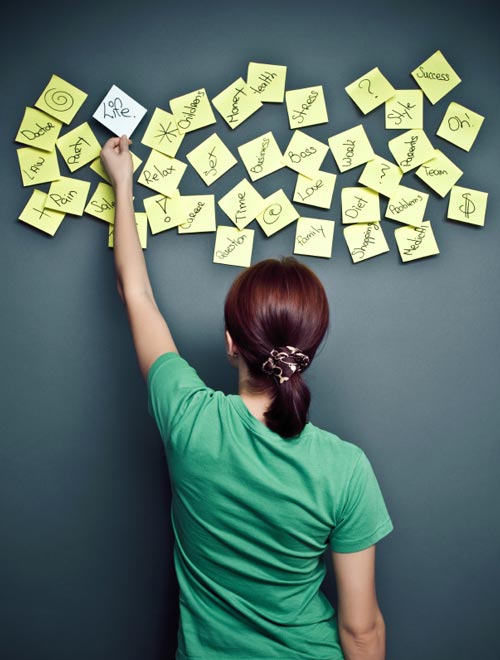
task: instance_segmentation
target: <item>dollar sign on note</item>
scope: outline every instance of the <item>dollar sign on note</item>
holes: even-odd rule
[[[474,213],[476,206],[470,198],[471,193],[468,192],[461,195],[464,200],[464,205],[459,206],[459,210],[463,213],[465,218],[468,219],[472,213]]]

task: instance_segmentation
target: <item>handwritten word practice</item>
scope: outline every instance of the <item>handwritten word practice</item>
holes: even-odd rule
[[[396,162],[404,173],[411,170],[434,157],[434,148],[423,130],[419,129],[412,129],[389,141],[388,146]]]
[[[328,115],[322,86],[317,86],[313,87],[286,91],[285,98],[289,122],[290,129],[302,128],[328,122]]]
[[[381,226],[379,222],[372,222],[370,223],[361,223],[348,226],[344,228],[344,236],[353,262],[357,263],[371,258],[389,251],[389,247],[386,240]]]
[[[235,186],[227,194],[218,201],[220,207],[238,229],[242,229],[255,219],[258,214],[262,211],[264,205],[264,201],[262,197],[247,179],[243,179]]]
[[[54,236],[61,224],[65,216],[64,212],[49,209],[44,207],[47,200],[47,194],[35,188],[29,200],[21,212],[18,219],[27,224],[52,236]]]
[[[411,226],[402,227],[395,230],[395,238],[402,261],[405,262],[439,254],[439,249],[436,242],[430,222],[426,221],[417,227]]]
[[[395,90],[379,69],[376,67],[345,87],[346,92],[361,110],[365,114],[373,110],[384,103],[395,94]]]
[[[248,66],[247,75],[247,84],[254,94],[257,94],[261,102],[274,102],[279,103],[283,101],[285,92],[285,87],[287,67],[280,65],[265,64],[250,62]]]
[[[114,223],[115,207],[115,196],[112,186],[106,183],[100,182],[97,187],[87,205],[85,208],[85,213],[111,224]]]
[[[196,130],[217,122],[213,112],[208,98],[205,89],[200,89],[170,100],[170,107],[177,126],[179,130],[182,134]]]
[[[397,90],[394,96],[385,103],[385,129],[392,129],[407,130],[410,129],[423,129],[423,92],[420,90]]]
[[[328,150],[328,146],[299,130],[295,130],[283,156],[283,163],[291,169],[306,175],[315,172],[319,170]]]
[[[442,138],[466,151],[470,151],[475,141],[484,120],[484,117],[457,103],[453,102],[449,105],[436,134]]]
[[[344,187],[341,192],[342,214],[342,220],[343,224],[365,222],[380,222],[380,211],[379,196],[377,192],[363,187]]]
[[[143,204],[151,231],[153,235],[170,229],[176,227],[185,221],[180,195],[178,194],[172,197],[169,197],[159,194],[144,199]]]
[[[250,267],[254,237],[254,230],[250,229],[240,230],[234,227],[220,225],[217,229],[215,242],[213,259],[214,263],[244,267]]]
[[[328,143],[340,172],[344,172],[356,167],[367,162],[373,158],[374,153],[364,128],[361,124],[328,138]]]
[[[332,253],[335,222],[331,220],[327,220],[304,217],[300,217],[297,221],[294,250],[294,254],[300,254],[326,258],[330,258]]]
[[[118,136],[125,135],[130,137],[148,110],[140,104],[118,87],[113,84],[93,115],[93,117],[105,126],[113,133]]]
[[[60,137],[57,141],[57,146],[66,164],[70,170],[72,172],[80,168],[94,160],[100,153],[101,147],[89,124],[86,122]]]
[[[235,128],[255,112],[262,107],[262,103],[253,93],[242,78],[238,78],[235,82],[212,99],[212,102],[226,122],[231,128]]]
[[[283,158],[282,154],[272,132],[268,132],[238,147],[238,151],[251,180],[255,181],[276,171],[284,167]]]
[[[451,189],[463,174],[462,170],[455,165],[444,153],[436,149],[434,158],[426,162],[416,171],[416,175],[420,178],[433,190],[443,197],[449,193]]]
[[[27,107],[22,121],[15,139],[18,142],[46,151],[53,151],[57,139],[63,124],[59,121],[34,108]]]
[[[191,233],[212,232],[216,232],[215,203],[213,195],[190,195],[186,196],[180,196],[179,200],[182,205],[183,215],[183,222],[179,224],[177,229],[179,234]]]
[[[332,199],[337,176],[331,173],[318,171],[312,179],[302,174],[298,174],[293,201],[321,208],[328,209],[331,207]]]
[[[208,186],[219,178],[236,164],[237,160],[216,133],[214,133],[193,150],[186,155],[187,159],[205,183]]]
[[[376,156],[366,164],[359,178],[359,182],[365,186],[374,190],[387,197],[391,197],[398,185],[403,175],[399,167],[393,163],[384,159],[379,156]]]
[[[138,182],[166,196],[172,196],[177,189],[187,166],[185,163],[160,153],[153,150],[148,158],[138,179]]]
[[[44,183],[54,181],[60,177],[59,167],[55,151],[49,152],[42,151],[31,147],[24,147],[17,150],[18,157],[22,180],[24,186],[38,185]]]
[[[52,75],[51,79],[34,106],[63,123],[68,125],[72,121],[87,97],[86,93],[56,75]]]
[[[156,108],[152,116],[141,141],[143,144],[164,154],[171,157],[175,157],[184,137],[179,130],[175,122],[174,115],[160,108]]]
[[[83,215],[90,187],[90,183],[82,180],[66,177],[62,177],[58,180],[51,183],[46,202],[46,208],[63,211],[68,214],[79,216]]]
[[[300,216],[297,212],[282,189],[280,189],[264,199],[264,205],[263,209],[257,216],[257,222],[264,232],[268,237],[274,234],[296,220]]]
[[[399,185],[395,191],[394,195],[389,199],[386,210],[385,217],[407,224],[417,226],[422,223],[429,196],[428,194],[400,185]]]
[[[468,188],[458,186],[454,186],[451,191],[448,209],[447,218],[450,219],[479,226],[484,226],[488,196],[488,193]]]
[[[438,50],[414,70],[411,74],[430,102],[434,104],[442,98],[462,81],[444,57],[442,53]]]

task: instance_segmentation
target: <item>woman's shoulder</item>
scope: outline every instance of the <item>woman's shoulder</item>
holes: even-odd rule
[[[340,460],[346,464],[355,464],[364,454],[363,449],[352,441],[345,440],[332,431],[317,426],[310,422],[306,426],[311,443],[315,446],[317,450],[327,461],[329,457],[337,462]]]

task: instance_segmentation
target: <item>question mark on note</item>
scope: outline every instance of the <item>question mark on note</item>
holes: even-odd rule
[[[385,175],[385,172],[391,168],[387,165],[382,163],[381,168],[381,177],[380,175],[379,183],[381,183],[382,179]]]
[[[364,87],[363,83],[367,83],[365,87],[368,91],[369,94],[374,95],[375,99],[379,97],[373,93],[371,89],[371,83],[370,79],[366,78],[363,78],[358,84],[359,89],[364,89]]]

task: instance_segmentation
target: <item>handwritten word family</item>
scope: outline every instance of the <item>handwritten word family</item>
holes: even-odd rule
[[[390,251],[382,225],[395,221],[394,239],[403,263],[439,254],[431,223],[426,217],[429,193],[404,185],[406,173],[414,172],[420,186],[425,186],[442,198],[448,197],[447,220],[484,227],[488,193],[456,185],[464,173],[424,130],[424,99],[434,106],[462,81],[439,49],[410,72],[414,88],[395,89],[377,66],[364,73],[344,88],[347,95],[364,116],[382,106],[384,129],[401,132],[386,142],[387,153],[380,155],[373,150],[371,137],[359,121],[324,141],[310,136],[306,128],[330,123],[327,101],[337,92],[317,83],[292,89],[286,88],[287,66],[250,61],[245,77],[241,76],[214,96],[202,86],[170,99],[168,108],[154,107],[140,141],[149,151],[144,162],[133,153],[134,171],[141,166],[137,182],[151,193],[142,200],[145,212],[135,214],[142,247],[146,248],[148,231],[154,235],[177,228],[176,234],[215,233],[213,263],[242,267],[250,266],[256,231],[248,226],[255,221],[265,239],[295,224],[294,253],[331,259],[335,222],[330,218],[307,218],[306,207],[317,207],[330,216],[338,178],[345,172],[361,168],[356,184],[340,188],[341,219],[347,252],[354,264]],[[109,244],[112,248],[115,205],[113,190],[99,158],[102,142],[95,133],[97,129],[131,137],[149,110],[114,84],[95,106],[93,126],[86,120],[71,128],[89,95],[56,75],[52,75],[31,108],[27,106],[15,137],[22,185],[35,188],[18,219],[54,237],[66,215],[87,215],[109,224]],[[479,137],[484,117],[475,110],[451,101],[438,119],[436,137],[469,152]],[[287,144],[270,130],[258,133],[248,141],[225,142],[244,123],[267,104],[282,104],[291,134]],[[204,186],[209,187],[237,166],[244,176],[219,197],[186,190],[193,178],[184,176],[188,166],[194,170]],[[286,168],[294,173],[295,183],[292,203],[281,186],[263,195],[258,181]],[[214,132],[194,146],[191,137],[184,142],[185,136],[218,123],[214,108],[222,120],[222,131]],[[102,178],[90,195],[91,181],[71,176],[76,170]],[[218,220],[221,211],[227,219],[225,225]],[[381,214],[381,198],[387,205]],[[181,152],[189,141],[191,150]],[[67,174],[60,169],[60,157]]]

